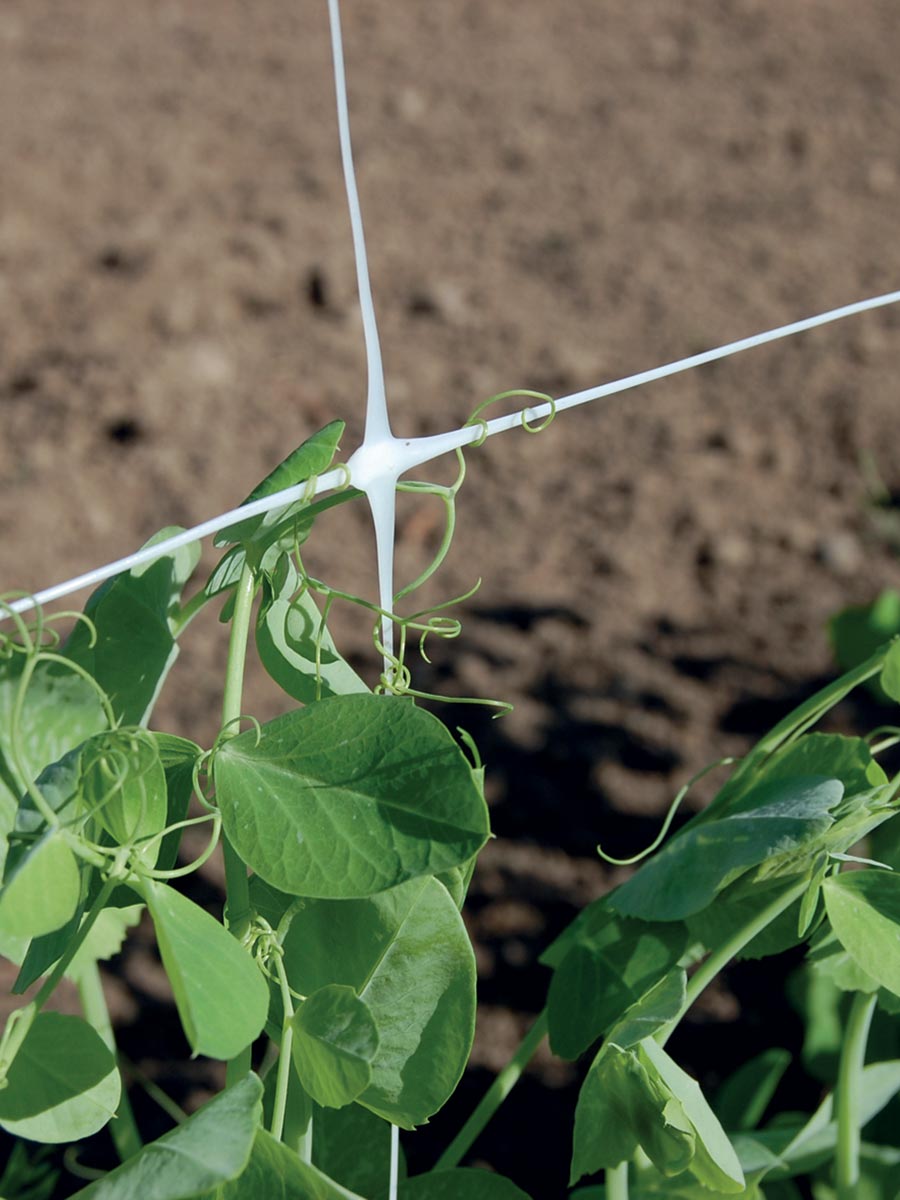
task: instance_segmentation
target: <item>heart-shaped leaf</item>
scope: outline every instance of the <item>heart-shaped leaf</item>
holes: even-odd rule
[[[434,717],[405,699],[371,695],[334,697],[288,714],[224,742],[213,761],[216,792],[226,833],[243,860],[268,883],[294,895],[324,898],[360,898],[465,862],[481,848],[489,833],[487,807],[469,764],[447,729]]]

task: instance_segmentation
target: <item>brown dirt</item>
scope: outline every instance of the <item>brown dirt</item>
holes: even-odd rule
[[[578,0],[402,5],[353,0],[344,15],[358,169],[395,432],[417,434],[452,427],[486,396],[512,386],[566,393],[898,285],[900,186],[900,9],[889,0],[796,3]],[[455,550],[433,596],[453,596],[484,576],[460,641],[438,648],[419,686],[508,698],[517,712],[496,725],[468,709],[449,711],[482,738],[497,833],[473,888],[472,928],[479,944],[485,1011],[475,1061],[493,1069],[514,1024],[540,1006],[544,977],[532,969],[535,953],[573,910],[615,879],[595,858],[598,839],[620,854],[639,849],[676,786],[710,760],[736,751],[832,668],[823,625],[831,612],[897,582],[897,526],[874,520],[864,463],[900,495],[900,466],[894,448],[900,310],[888,309],[562,416],[540,439],[510,433],[471,455]],[[29,0],[0,10],[0,586],[35,589],[128,551],[165,523],[191,524],[235,503],[290,449],[333,416],[347,419],[349,453],[363,428],[364,356],[337,150],[324,4],[183,0],[124,6],[111,0]],[[199,621],[159,711],[159,724],[208,742],[216,730],[223,642],[214,620]],[[372,592],[371,545],[363,508],[323,524],[309,561],[328,580]],[[538,1165],[565,1152],[551,1131],[537,1153],[512,1124],[496,1160],[551,1198],[560,1185]],[[441,520],[426,504],[401,506],[400,576],[413,577],[437,542]],[[338,621],[347,646],[366,662],[368,624],[353,612]],[[253,672],[246,707],[266,717],[281,703]],[[558,1137],[564,1140],[570,1094],[559,1092]]]

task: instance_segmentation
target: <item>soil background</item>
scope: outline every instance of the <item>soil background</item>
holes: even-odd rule
[[[900,8],[891,0],[512,0],[348,1],[343,12],[354,141],[394,432],[416,435],[455,427],[487,396],[513,386],[565,394],[881,291],[900,284]],[[516,712],[496,723],[475,708],[448,711],[480,740],[496,833],[473,883],[469,921],[480,959],[482,1005],[474,1062],[458,1101],[407,1144],[412,1169],[425,1169],[541,1006],[547,979],[535,957],[578,908],[620,878],[597,860],[597,841],[619,856],[642,848],[675,790],[708,761],[737,752],[832,672],[826,618],[898,582],[900,464],[895,447],[900,309],[889,308],[564,414],[539,438],[510,432],[471,454],[454,549],[430,596],[440,600],[484,584],[462,608],[464,632],[415,672],[417,687],[510,700]],[[325,3],[214,0],[4,0],[0,27],[0,588],[35,590],[132,550],[163,524],[192,524],[234,505],[292,448],[331,418],[345,418],[347,455],[361,439],[367,383],[351,246],[340,174]],[[539,1199],[562,1196],[578,1070],[542,1056],[473,1158],[508,1172]],[[188,1063],[145,931],[137,931],[108,983],[127,1052],[183,1102],[196,1105],[219,1081],[208,1063]],[[784,1001],[735,971],[693,1017],[678,1053],[708,1086],[774,1025],[794,1037]],[[224,636],[213,612],[194,624],[154,724],[209,744],[217,729]],[[375,594],[369,517],[361,504],[324,517],[307,564],[331,583]],[[438,544],[441,506],[425,500],[400,504],[398,577],[413,578]],[[376,672],[368,620],[352,609],[337,616],[337,633],[359,669]],[[252,666],[245,708],[266,719],[284,704]],[[216,904],[214,867],[199,885]]]

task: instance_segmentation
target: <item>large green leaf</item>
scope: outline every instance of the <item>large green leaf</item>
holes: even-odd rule
[[[437,1171],[407,1179],[399,1185],[398,1200],[529,1200],[528,1195],[509,1180],[499,1175],[477,1169],[457,1168],[457,1169]]]
[[[263,1129],[258,1129],[249,1161],[241,1175],[204,1196],[200,1200],[365,1200],[327,1176],[315,1166],[303,1161],[287,1147]]]
[[[375,1200],[387,1195],[391,1156],[391,1125],[358,1103],[341,1109],[315,1108],[313,1120],[313,1160],[326,1175],[353,1191]],[[400,1152],[399,1174],[402,1179],[406,1175],[405,1161],[401,1146]],[[353,1147],[353,1154],[348,1154],[347,1147]]]
[[[39,1013],[34,1019],[7,1073],[6,1087],[0,1090],[0,1126],[15,1135],[39,1142],[60,1143],[75,1141],[97,1132],[115,1115],[121,1093],[121,1082],[114,1058],[95,1030],[80,1018],[53,1013]]]
[[[248,1163],[261,1115],[262,1085],[256,1076],[250,1075],[216,1097],[182,1124],[145,1147],[141,1152],[104,1177],[77,1193],[77,1200],[189,1200],[208,1193],[240,1174]],[[269,1196],[264,1192],[259,1192],[258,1200]]]
[[[848,872],[827,879],[823,886],[826,908],[833,928],[844,948],[861,969],[894,994],[900,995],[900,877],[892,872],[874,869]]]
[[[422,878],[361,901],[308,901],[293,918],[284,940],[284,960],[291,986],[305,996],[333,983],[349,986],[365,1001],[376,1022],[381,1042],[372,1065],[372,1081],[358,1099],[374,1112],[406,1128],[425,1122],[452,1094],[465,1066],[474,1036],[475,994],[474,956],[458,910],[444,887],[432,878]]]
[[[294,1065],[303,1087],[316,1103],[325,1107],[339,1108],[349,1104],[363,1092],[372,1080],[372,1063],[378,1050],[379,1038],[377,1026],[368,1005],[348,985],[330,984],[307,997],[294,1016],[292,1053]]]
[[[489,831],[487,809],[468,762],[447,729],[434,717],[407,700],[369,694],[329,698],[226,741],[213,760],[216,792],[228,838],[246,864],[273,885],[292,894],[322,898],[357,898],[385,890],[412,878],[440,871],[468,860],[485,843]]]
[[[845,790],[840,780],[817,777],[770,780],[751,791],[724,819],[689,827],[680,833],[609,898],[608,905],[624,915],[649,920],[669,921],[682,919],[703,910],[721,890],[748,869],[774,857],[789,854],[824,833],[833,822],[829,813],[840,801]]]
[[[554,972],[548,995],[548,1021],[551,1046],[554,1052],[564,1058],[576,1058],[670,971],[688,947],[685,926],[671,923],[650,923],[622,918],[604,910],[606,919],[592,930],[585,929]]]
[[[297,484],[329,470],[345,427],[344,421],[336,420],[315,433],[284,459],[261,483],[257,485],[242,504],[247,504]],[[301,513],[309,504],[301,500],[280,508],[239,521],[216,534],[213,544],[222,546],[235,542],[244,544],[261,539],[274,527]]]
[[[146,723],[167,674],[178,655],[168,618],[174,613],[183,588],[199,559],[199,545],[191,544],[148,565],[137,567],[102,584],[87,601],[84,610],[96,629],[96,640],[83,622],[76,625],[64,648],[65,655],[86,669],[100,684],[109,697],[117,717],[126,725],[141,725]],[[146,543],[151,546],[180,531],[180,527],[166,527]]]
[[[164,967],[171,983],[184,1031],[194,1053],[230,1060],[254,1041],[264,1026],[268,1010],[269,994],[264,978],[249,955],[215,918],[169,886],[145,878],[138,886],[152,916]]]
[[[324,621],[314,597],[307,589],[296,594],[300,581],[297,573],[286,557],[279,566],[278,590],[261,605],[257,622],[256,639],[260,659],[269,674],[287,694],[305,704],[330,696],[370,691],[367,685],[340,655]]]

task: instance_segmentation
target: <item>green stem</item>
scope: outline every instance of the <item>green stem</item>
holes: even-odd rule
[[[129,1059],[120,1052],[118,1057],[122,1067],[145,1092],[172,1120],[176,1125],[183,1123],[188,1119],[188,1114],[152,1080]]]
[[[246,561],[236,588],[235,605],[231,628],[223,703],[222,722],[226,737],[235,735],[241,710],[245,663],[251,623],[256,581],[252,567]],[[240,941],[249,929],[250,919],[249,883],[246,866],[223,833],[222,841],[226,880],[226,923],[229,931]],[[226,1086],[231,1086],[247,1075],[251,1067],[251,1048],[249,1046],[226,1065]]]
[[[121,880],[111,877],[106,880],[76,932],[68,944],[65,951],[35,997],[33,1003],[35,1011],[39,1011],[56,988],[107,902],[112,892]]]
[[[466,1153],[515,1085],[547,1034],[547,1012],[545,1008],[538,1016],[513,1057],[499,1073],[460,1131],[438,1160],[434,1170],[449,1169],[456,1166]]]
[[[857,1194],[859,1180],[860,1126],[860,1106],[862,1078],[868,1035],[876,1003],[876,994],[856,993],[848,1018],[841,1052],[836,1094],[837,1126],[837,1142],[835,1166],[835,1180],[838,1200],[852,1200]]]
[[[85,1018],[98,1033],[113,1055],[118,1059],[117,1047],[104,994],[100,972],[96,960],[90,960],[79,968],[76,982]],[[124,1162],[142,1149],[142,1142],[123,1079],[122,1092],[117,1113],[110,1122],[109,1129],[120,1160]]]
[[[755,937],[801,896],[809,884],[805,877],[802,882],[780,895],[708,956],[693,974],[688,983],[683,1004],[677,1015],[657,1033],[656,1040],[663,1047],[687,1012],[699,996],[728,963]]]
[[[629,1194],[629,1169],[628,1162],[626,1161],[616,1167],[607,1169],[605,1176],[605,1194],[606,1200],[628,1200]]]
[[[256,584],[255,576],[251,567],[246,562],[237,585],[228,656],[223,704],[222,723],[228,737],[237,733],[237,723],[242,713],[241,709],[245,664]],[[226,917],[229,930],[240,940],[248,930],[250,913],[249,887],[246,867],[223,832],[222,839],[226,876]]]
[[[282,1034],[277,1069],[271,1133],[278,1141],[282,1138],[290,1077],[294,1011],[293,1002],[283,962],[279,953],[274,956],[274,964],[279,983],[283,1010]]]
[[[816,693],[771,729],[741,761],[731,780],[732,784],[753,770],[761,760],[767,757],[791,738],[817,722],[829,710],[855,688],[878,674],[882,668],[890,647],[889,642],[857,667],[843,675]]]

